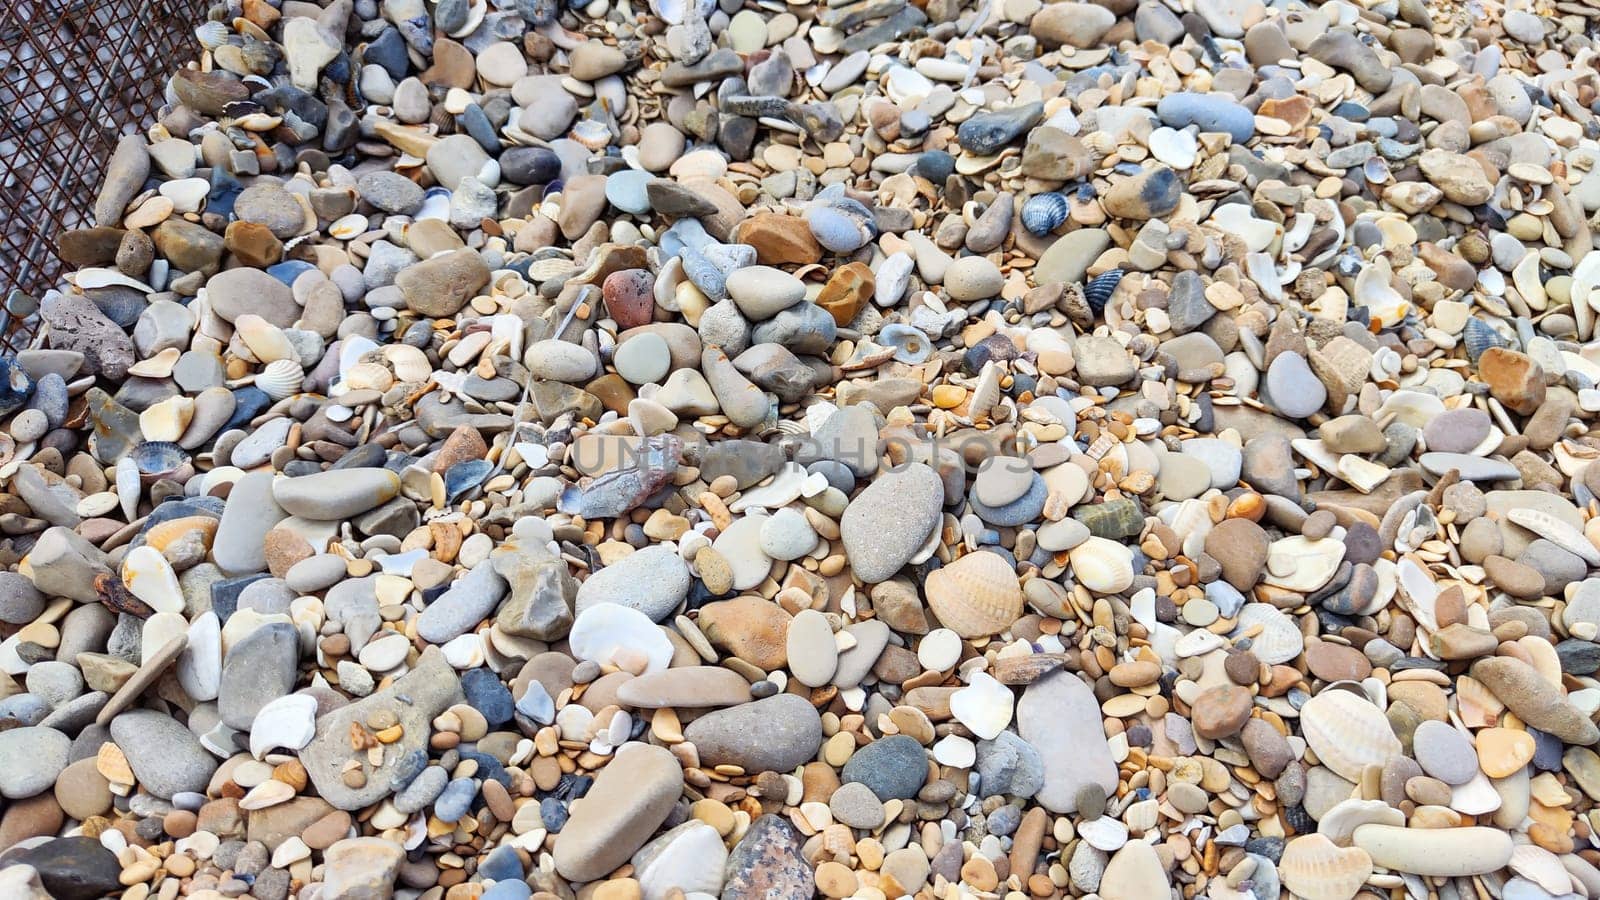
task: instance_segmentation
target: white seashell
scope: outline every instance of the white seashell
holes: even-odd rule
[[[433,369],[426,356],[419,348],[403,344],[391,344],[384,347],[382,353],[384,359],[392,369],[394,378],[402,382],[425,383],[433,374]]]
[[[1310,699],[1301,709],[1302,732],[1308,744],[1324,765],[1349,781],[1359,781],[1367,765],[1382,766],[1391,758],[1402,753],[1402,746],[1382,711],[1362,697],[1349,691],[1335,688],[1326,690]]]
[[[1240,635],[1253,628],[1259,627],[1260,631],[1252,640],[1252,653],[1263,662],[1273,665],[1289,662],[1304,652],[1304,638],[1294,620],[1273,605],[1265,603],[1248,603],[1241,607],[1236,618],[1237,624],[1234,633]]]
[[[1451,792],[1450,808],[1465,815],[1484,815],[1499,809],[1503,802],[1492,781],[1480,770],[1466,783],[1452,787]]]
[[[1179,130],[1168,127],[1160,127],[1151,132],[1148,144],[1152,155],[1175,170],[1184,170],[1192,167],[1197,159],[1199,149],[1197,139],[1187,131]]]
[[[1368,823],[1386,824],[1404,826],[1405,815],[1381,800],[1364,800],[1357,798],[1350,798],[1340,802],[1326,812],[1318,822],[1317,832],[1341,847],[1350,845],[1355,828]]]
[[[278,746],[297,751],[308,745],[315,732],[316,700],[312,695],[296,693],[283,696],[269,702],[257,712],[250,729],[250,753],[257,759],[263,758],[267,752]]]
[[[270,363],[255,379],[255,386],[261,390],[274,400],[280,400],[299,392],[304,380],[304,373],[298,363],[287,359],[281,359]]]
[[[1079,583],[1092,592],[1104,594],[1120,593],[1132,584],[1134,574],[1132,553],[1129,548],[1115,541],[1098,537],[1091,537],[1068,552],[1072,570]]]
[[[1572,883],[1571,877],[1558,857],[1544,848],[1531,844],[1514,845],[1509,867],[1512,871],[1556,895],[1562,894],[1571,889]]]
[[[1345,547],[1342,541],[1326,538],[1314,541],[1298,535],[1274,541],[1269,547],[1266,572],[1262,579],[1263,583],[1301,593],[1308,593],[1320,589],[1332,578],[1344,556]]]
[[[1283,886],[1304,900],[1351,900],[1372,874],[1372,861],[1367,852],[1356,847],[1340,848],[1320,833],[1296,837],[1285,846],[1278,868]]]
[[[366,232],[369,225],[368,218],[362,214],[352,213],[338,219],[329,225],[328,230],[329,235],[340,240],[350,240]]]
[[[136,517],[138,504],[142,490],[141,478],[137,464],[130,456],[124,456],[116,463],[116,491],[126,520],[132,522]]]
[[[124,584],[133,595],[158,612],[181,613],[184,608],[184,598],[175,572],[160,552],[147,544],[130,550],[122,564],[121,573]]]
[[[985,740],[992,740],[1011,723],[1015,698],[1011,689],[986,673],[978,672],[973,675],[972,683],[952,693],[949,703],[951,714],[978,737]]]
[[[92,267],[78,270],[67,277],[80,291],[113,286],[127,287],[146,293],[152,293],[156,288],[129,277],[114,269]]]
[[[75,509],[79,516],[86,518],[92,518],[105,515],[118,507],[120,499],[116,493],[108,491],[103,491],[85,496],[77,504]]]
[[[1082,822],[1078,827],[1078,832],[1089,845],[1099,850],[1110,853],[1120,850],[1128,842],[1128,829],[1126,825],[1109,815],[1103,815],[1093,820]]]
[[[645,673],[665,670],[673,655],[673,646],[659,627],[640,611],[614,603],[597,603],[579,613],[567,639],[572,653],[581,660],[607,664],[619,655],[631,653],[643,654],[647,661]]]

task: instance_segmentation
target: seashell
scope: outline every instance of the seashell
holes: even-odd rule
[[[425,193],[423,205],[415,215],[413,220],[432,219],[438,219],[448,221],[451,191],[440,187],[429,188]]]
[[[1088,281],[1084,288],[1084,297],[1096,317],[1103,314],[1105,307],[1123,277],[1123,270],[1119,267],[1108,271]]]
[[[1403,826],[1405,822],[1405,815],[1382,800],[1364,800],[1357,798],[1350,798],[1336,804],[1324,814],[1318,822],[1317,832],[1341,847],[1349,846],[1355,829],[1361,825],[1373,823]]]
[[[1325,766],[1352,782],[1359,781],[1366,765],[1381,766],[1404,751],[1383,711],[1349,690],[1326,690],[1307,701],[1301,710],[1302,732],[1308,744]]]
[[[129,454],[135,470],[143,484],[148,485],[162,479],[187,480],[187,472],[192,472],[189,453],[179,445],[171,442],[146,441],[135,446]],[[119,480],[121,470],[119,461]]]
[[[304,380],[304,373],[298,363],[287,359],[281,359],[269,363],[255,379],[255,386],[274,400],[280,400],[298,392]]]
[[[126,521],[131,522],[135,519],[139,500],[142,491],[141,474],[138,464],[132,454],[120,458],[116,465],[116,491]]]
[[[146,544],[129,551],[121,566],[121,574],[124,586],[137,598],[158,613],[181,613],[184,608],[184,598],[175,572],[160,552]]]
[[[994,553],[980,551],[968,554],[929,574],[926,579],[925,586],[929,607],[945,626],[966,638],[989,637],[1010,628],[1023,611],[1024,599],[1016,573],[1004,558]]]
[[[35,387],[33,380],[11,356],[0,357],[0,415],[7,415],[21,408],[30,399]]]
[[[1484,352],[1491,348],[1507,348],[1511,343],[1485,321],[1477,317],[1467,318],[1463,331],[1463,342],[1470,360],[1476,363]]]
[[[418,348],[403,344],[389,344],[382,349],[382,357],[392,370],[395,379],[402,382],[415,383],[425,383],[433,373],[433,369],[425,354]]]
[[[1001,373],[999,365],[991,359],[985,363],[968,399],[968,415],[975,420],[987,416],[998,402],[1001,396],[1000,381]]]
[[[1103,594],[1115,594],[1127,589],[1132,584],[1134,575],[1132,551],[1121,543],[1100,537],[1091,537],[1069,551],[1069,558],[1073,572],[1079,583],[1092,592]]]
[[[195,28],[193,33],[198,42],[208,50],[215,50],[228,43],[233,34],[223,22],[217,21],[209,21]]]
[[[314,737],[317,699],[309,694],[290,694],[270,701],[258,711],[251,724],[249,744],[251,755],[259,760],[275,747],[283,747],[297,751],[305,747]]]
[[[1518,875],[1537,884],[1552,894],[1561,895],[1571,889],[1572,881],[1559,857],[1547,850],[1534,844],[1524,844],[1513,847],[1509,868]]]
[[[588,118],[578,121],[571,130],[570,137],[592,151],[602,151],[612,142],[613,136],[611,128],[603,122]]]
[[[80,290],[89,290],[97,288],[117,286],[126,287],[146,293],[154,293],[154,288],[144,283],[131,278],[114,269],[90,267],[79,270],[69,276],[70,282]]]
[[[1302,900],[1351,900],[1372,874],[1373,864],[1368,852],[1356,847],[1340,848],[1320,833],[1296,837],[1286,845],[1278,866],[1278,872],[1284,887]]]
[[[647,664],[639,674],[665,670],[673,655],[673,646],[661,629],[644,614],[632,608],[615,603],[598,603],[579,612],[568,636],[568,643],[572,654],[581,660],[607,664],[620,654],[643,654]]]
[[[1057,192],[1047,192],[1030,196],[1023,204],[1021,212],[1021,220],[1024,226],[1030,233],[1041,237],[1052,232],[1066,221],[1070,211],[1070,204],[1067,197]]]
[[[341,240],[350,240],[363,234],[367,231],[369,224],[368,217],[358,213],[351,213],[336,220],[328,226],[328,235]]]
[[[235,323],[235,333],[256,360],[264,364],[284,359],[297,360],[299,356],[284,331],[256,314],[239,315]]]
[[[493,472],[495,465],[487,459],[465,460],[452,466],[444,474],[445,489],[449,502],[453,503],[463,495],[481,484]]]
[[[1294,620],[1273,605],[1266,603],[1248,603],[1241,607],[1236,618],[1235,634],[1242,634],[1251,629],[1259,627],[1259,633],[1252,638],[1251,651],[1262,661],[1272,665],[1288,662],[1304,652],[1304,638]]]
[[[175,364],[181,355],[181,351],[175,347],[169,347],[150,357],[140,361],[129,367],[128,374],[140,377],[153,378],[164,378],[170,375]],[[0,415],[4,415],[4,411],[0,410]]]
[[[923,332],[912,326],[896,323],[884,326],[877,336],[882,344],[894,350],[894,359],[905,364],[918,364],[927,360],[932,352],[932,343]]]

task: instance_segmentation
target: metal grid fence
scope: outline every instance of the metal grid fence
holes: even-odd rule
[[[56,251],[56,234],[89,222],[104,166],[120,136],[139,132],[156,118],[169,74],[197,54],[192,28],[201,20],[208,0],[0,0],[0,296],[6,299],[4,318],[0,318],[0,349],[16,351],[32,337],[31,300],[56,283],[65,268]]]

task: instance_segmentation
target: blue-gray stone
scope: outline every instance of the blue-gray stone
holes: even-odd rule
[[[1014,732],[1002,731],[995,739],[978,741],[976,766],[980,779],[979,790],[982,796],[1004,795],[1025,798],[1033,797],[1044,785],[1044,767],[1042,757],[1038,749]]]
[[[516,704],[515,711],[541,725],[548,725],[554,721],[555,711],[553,700],[540,682],[534,680],[529,682],[526,691]]]
[[[1016,527],[1035,520],[1039,517],[1048,496],[1048,488],[1042,476],[1034,474],[1028,491],[1018,499],[999,507],[989,507],[978,501],[974,495],[968,499],[974,513],[987,524],[1003,527]]]
[[[459,778],[449,782],[434,803],[434,815],[443,822],[457,822],[469,812],[478,792],[478,782],[471,778]]]
[[[1043,117],[1043,102],[1037,101],[1004,110],[974,115],[958,127],[958,141],[963,148],[975,154],[986,156],[995,154],[1039,123]]]
[[[1213,93],[1178,92],[1164,96],[1157,106],[1157,114],[1165,125],[1179,129],[1195,124],[1204,132],[1228,132],[1236,143],[1244,143],[1254,135],[1254,123],[1252,113],[1225,94]]]
[[[438,766],[430,766],[425,768],[403,789],[396,794],[393,802],[397,810],[408,815],[424,809],[442,794],[449,782],[449,776],[445,769]]]
[[[486,668],[474,668],[461,675],[461,684],[468,703],[484,716],[491,728],[497,728],[512,720],[514,705],[510,692],[494,672]]]
[[[917,740],[906,735],[892,735],[869,744],[859,749],[844,766],[841,780],[845,783],[863,783],[881,800],[913,798],[925,783],[927,772],[927,753]]]
[[[514,848],[502,844],[489,854],[479,865],[477,871],[485,880],[498,881],[514,880],[519,882],[524,876],[523,865]]]
[[[546,797],[540,801],[540,814],[542,822],[547,830],[551,833],[559,833],[566,823],[569,817],[567,806],[555,797]]]

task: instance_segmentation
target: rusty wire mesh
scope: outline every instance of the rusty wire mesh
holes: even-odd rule
[[[0,320],[0,347],[11,352],[25,346],[35,330],[27,295],[35,298],[58,281],[64,267],[56,252],[56,234],[89,223],[103,168],[119,136],[139,132],[157,117],[168,75],[197,53],[192,30],[202,17],[208,0],[0,0],[0,296],[6,299],[5,315]]]

